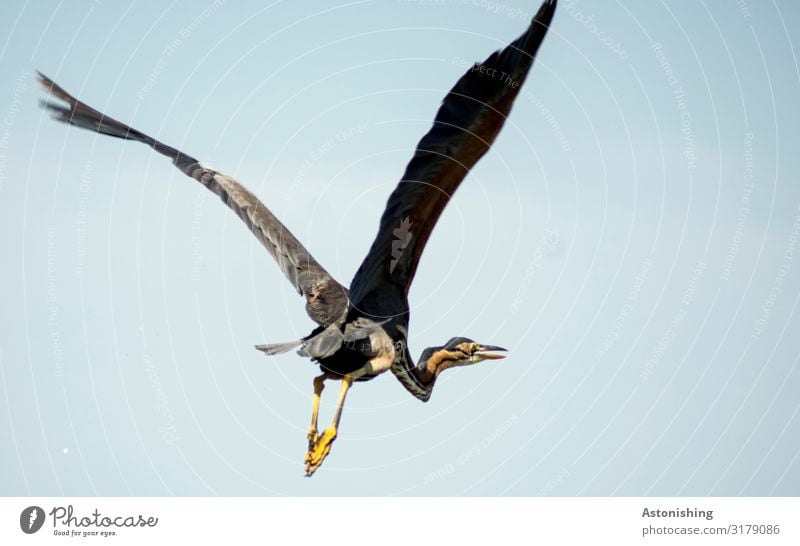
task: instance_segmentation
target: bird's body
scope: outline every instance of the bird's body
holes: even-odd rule
[[[305,465],[307,475],[313,474],[327,456],[336,434],[346,393],[354,381],[366,381],[390,370],[407,390],[421,401],[428,401],[438,374],[451,367],[468,365],[503,357],[489,351],[505,351],[498,347],[482,345],[463,337],[452,338],[444,345],[425,349],[416,365],[407,346],[409,319],[408,293],[429,236],[448,201],[471,168],[487,152],[499,132],[524,81],[554,13],[556,0],[546,0],[523,35],[464,74],[444,99],[430,130],[422,139],[399,184],[388,199],[375,240],[348,288],[336,281],[262,202],[235,180],[181,152],[86,105],[40,73],[40,79],[53,96],[68,104],[45,103],[45,107],[61,121],[111,136],[144,143],[171,159],[179,169],[219,196],[238,215],[276,261],[283,272],[306,301],[307,314],[319,325],[307,336],[295,341],[255,346],[269,356],[298,348],[298,353],[318,363],[323,373],[314,380],[314,399]],[[325,380],[341,380],[342,385],[333,424],[320,435],[317,431],[319,403]]]
[[[366,381],[374,378],[390,369],[396,358],[395,343],[381,326],[377,326],[375,330],[365,337],[355,340],[343,342],[340,348],[328,356],[314,357],[319,364],[322,372],[338,377],[349,375],[356,381]]]

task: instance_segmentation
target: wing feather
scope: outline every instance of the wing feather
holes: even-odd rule
[[[233,210],[263,245],[295,288],[306,300],[306,309],[310,317],[321,326],[327,326],[341,319],[347,308],[348,293],[313,257],[288,229],[278,220],[266,206],[245,187],[234,179],[203,164],[192,157],[116,120],[105,115],[75,98],[54,82],[40,73],[39,80],[50,92],[51,96],[64,101],[66,105],[50,102],[43,102],[43,106],[59,121],[118,138],[138,141],[150,146],[158,152],[170,158],[181,171],[196,180],[219,197],[229,208]]]
[[[546,0],[525,33],[505,48],[492,54],[483,63],[475,65],[461,77],[444,99],[430,130],[421,140],[397,187],[391,195],[381,218],[378,234],[350,286],[351,306],[360,313],[375,317],[396,316],[408,312],[407,295],[427,240],[448,201],[472,167],[489,149],[503,125],[532,64],[535,55],[547,31],[556,6],[556,0]]]

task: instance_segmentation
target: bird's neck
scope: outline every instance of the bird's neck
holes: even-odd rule
[[[406,361],[392,370],[398,379],[407,390],[416,397],[423,401],[427,401],[430,397],[437,375],[428,365],[428,359],[421,357],[419,362],[416,366],[407,348],[397,356]]]
[[[420,357],[420,361],[416,367],[418,377],[423,382],[432,388],[436,379],[441,372],[448,367],[448,363],[445,359],[445,353],[440,351],[430,352],[426,349]]]
[[[428,400],[432,391],[437,378],[441,372],[451,367],[465,365],[452,353],[445,350],[429,348],[425,350],[420,357],[419,362],[415,365],[407,349],[401,357],[406,359],[406,365],[401,367],[404,371],[396,374],[405,387],[413,394],[424,401]]]

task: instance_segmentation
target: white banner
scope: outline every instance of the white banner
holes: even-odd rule
[[[795,498],[95,498],[6,498],[0,498],[0,545],[51,544],[133,545],[184,544],[193,542],[234,544],[397,545],[408,546],[434,544],[602,544],[795,545],[800,544],[799,522],[800,500]]]

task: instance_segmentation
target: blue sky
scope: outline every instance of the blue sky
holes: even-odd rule
[[[411,353],[461,335],[510,348],[510,358],[442,375],[429,404],[420,404],[388,374],[351,390],[332,455],[313,479],[302,478],[314,366],[293,354],[267,359],[251,346],[300,337],[313,327],[292,287],[242,224],[216,198],[149,149],[56,124],[38,107],[37,69],[90,104],[236,177],[256,193],[340,282],[348,283],[371,243],[383,206],[443,96],[466,68],[519,36],[539,4],[519,1],[275,2],[218,2],[3,3],[0,13],[0,198],[3,253],[0,355],[0,494],[13,495],[797,495],[800,477],[798,300],[800,296],[800,188],[797,34],[800,12],[795,2],[561,2],[550,31],[502,134],[454,196],[429,242],[411,292]],[[331,419],[334,385],[323,400],[321,423]]]

